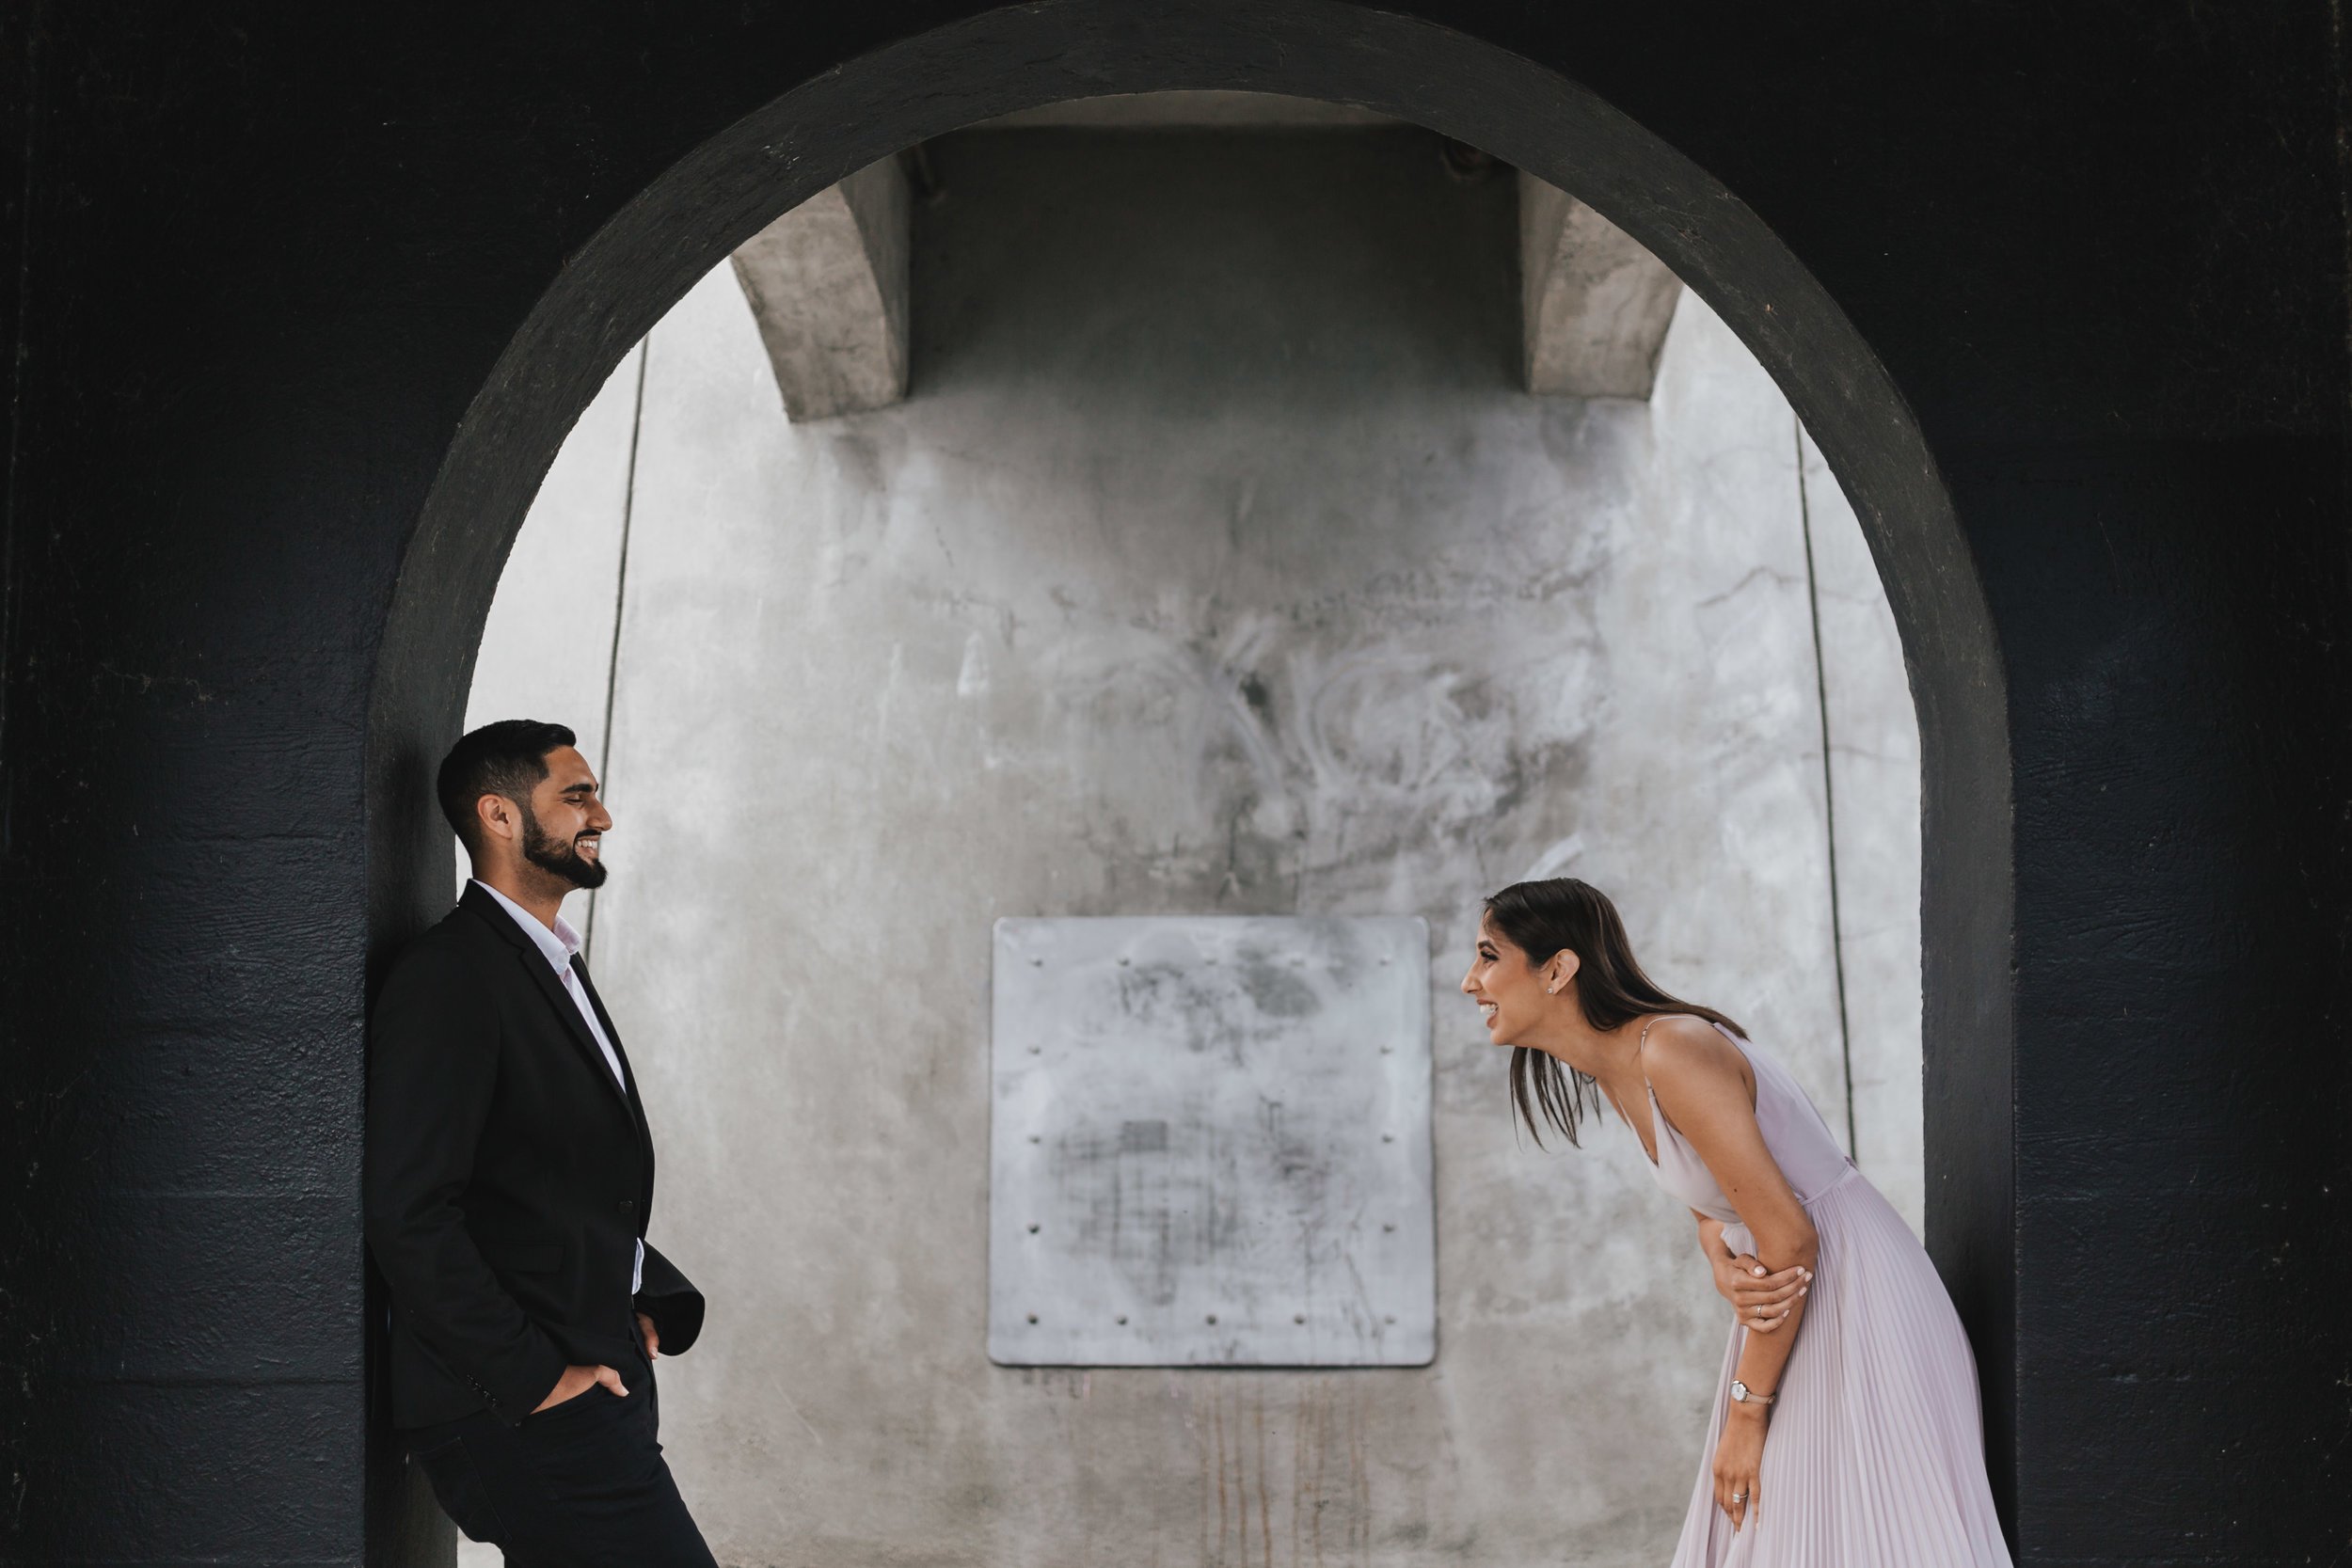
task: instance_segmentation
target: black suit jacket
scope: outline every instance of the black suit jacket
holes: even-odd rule
[[[545,955],[488,893],[469,881],[457,908],[403,954],[383,988],[372,1019],[364,1173],[365,1235],[391,1295],[390,1392],[394,1425],[410,1427],[456,1418],[485,1406],[510,1424],[532,1411],[572,1363],[628,1368],[638,1354],[633,1311],[656,1321],[664,1355],[688,1350],[702,1326],[704,1300],[681,1273],[647,1245],[641,1292],[629,1295],[634,1249],[644,1234],[654,1193],[654,1149],[619,1037],[591,985],[585,990],[624,1068],[625,1093]]]

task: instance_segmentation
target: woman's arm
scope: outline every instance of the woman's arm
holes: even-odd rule
[[[1819,1237],[1791,1186],[1770,1153],[1755,1116],[1749,1085],[1739,1050],[1701,1021],[1661,1020],[1644,1052],[1645,1069],[1661,1108],[1699,1155],[1756,1241],[1756,1258],[1770,1271],[1803,1270],[1804,1278],[1783,1321],[1788,1332],[1746,1335],[1735,1376],[1758,1396],[1775,1394],[1802,1324],[1804,1295],[1819,1251]],[[1757,1481],[1769,1407],[1753,1401],[1731,1404],[1715,1461],[1717,1500],[1739,1528],[1758,1502]]]
[[[1708,1260],[1718,1292],[1734,1307],[1736,1321],[1758,1333],[1773,1333],[1787,1321],[1790,1307],[1810,1277],[1805,1268],[1794,1266],[1772,1274],[1752,1254],[1734,1255],[1723,1240],[1725,1225],[1693,1209],[1702,1255]]]

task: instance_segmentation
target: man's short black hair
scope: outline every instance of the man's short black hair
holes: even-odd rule
[[[487,724],[464,735],[439,765],[436,793],[446,819],[469,855],[479,853],[476,804],[483,795],[500,795],[526,808],[532,791],[549,775],[546,758],[555,748],[577,746],[575,732],[560,724],[530,720],[508,720]]]

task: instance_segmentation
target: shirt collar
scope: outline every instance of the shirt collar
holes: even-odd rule
[[[579,932],[559,914],[551,930],[520,906],[494,888],[477,879],[469,879],[497,901],[533,942],[552,967],[559,971],[568,970],[572,958],[580,949],[582,942]]]

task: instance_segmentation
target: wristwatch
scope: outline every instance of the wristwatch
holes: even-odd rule
[[[1758,1393],[1748,1388],[1744,1383],[1736,1379],[1730,1385],[1730,1397],[1734,1402],[1769,1406],[1776,1398],[1776,1394]]]

